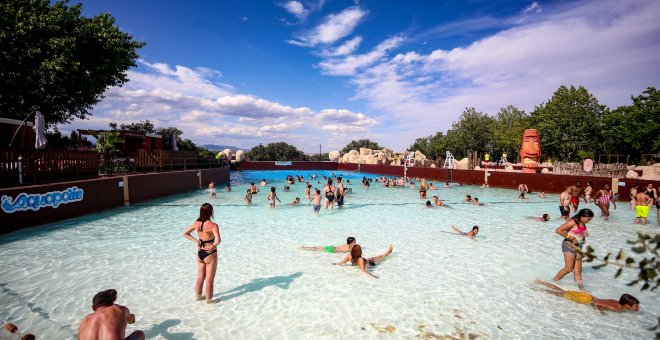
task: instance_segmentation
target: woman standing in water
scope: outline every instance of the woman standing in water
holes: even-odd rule
[[[603,216],[605,220],[609,219],[610,214],[609,210],[610,202],[611,202],[616,210],[616,202],[613,195],[611,190],[609,184],[604,184],[601,190],[597,192],[594,196],[594,200],[597,204],[601,211],[601,216]]]
[[[210,220],[213,218],[213,209],[212,205],[208,203],[204,203],[201,207],[198,219],[189,227],[183,233],[184,238],[188,239],[194,242],[198,245],[197,262],[198,273],[195,288],[196,300],[202,300],[202,289],[205,282],[206,284],[206,302],[211,304],[213,295],[213,287],[217,266],[217,247],[221,241],[218,225]],[[198,239],[196,239],[190,234],[195,230],[197,231]]]
[[[577,214],[556,229],[556,233],[564,237],[562,244],[562,250],[564,257],[565,266],[555,275],[554,280],[559,281],[567,274],[573,271],[575,280],[579,288],[583,290],[582,273],[582,256],[576,252],[577,247],[581,249],[588,235],[586,224],[590,222],[595,214],[589,209],[581,209]]]

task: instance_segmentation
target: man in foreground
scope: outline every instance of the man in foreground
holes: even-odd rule
[[[79,339],[84,340],[109,340],[122,339],[141,340],[145,339],[144,331],[139,330],[135,331],[125,338],[125,332],[128,323],[133,324],[135,321],[135,315],[130,313],[128,308],[114,303],[117,296],[117,291],[113,289],[109,289],[96,294],[93,299],[93,307],[94,313],[88,315],[83,319],[79,328]]]

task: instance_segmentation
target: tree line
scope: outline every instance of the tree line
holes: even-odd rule
[[[656,154],[660,148],[660,93],[653,87],[649,87],[638,96],[632,96],[630,105],[620,106],[613,110],[603,105],[584,87],[561,86],[554,93],[550,100],[537,106],[530,114],[512,105],[502,108],[496,115],[492,116],[468,107],[446,133],[440,132],[430,136],[417,138],[409,150],[419,150],[432,160],[443,157],[446,151],[450,151],[458,158],[466,157],[470,151],[487,152],[497,156],[507,152],[509,160],[516,159],[519,152],[523,130],[530,128],[537,129],[541,136],[541,145],[544,161],[571,161],[597,157],[602,154],[614,154],[631,155],[631,161],[640,161],[642,154]]]

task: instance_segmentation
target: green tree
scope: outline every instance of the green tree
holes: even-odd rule
[[[446,151],[445,138],[444,134],[441,132],[435,132],[437,134],[426,137],[421,138],[417,138],[415,142],[408,150],[410,151],[414,151],[418,150],[424,154],[428,158],[435,160],[443,157]]]
[[[341,151],[342,155],[352,150],[359,150],[361,148],[376,149],[374,150],[384,149],[376,142],[371,141],[368,139],[364,139],[360,140],[353,140],[344,147]]]
[[[126,124],[122,123],[117,130],[117,124],[113,122],[109,124],[112,130],[126,131],[137,134],[152,134],[157,133],[157,129],[150,120],[143,120],[145,121],[140,121],[136,123],[132,123]]]
[[[495,119],[484,113],[476,111],[474,108],[466,108],[459,120],[453,123],[444,140],[446,148],[453,153],[456,158],[466,157],[469,151],[483,151],[487,149],[492,142],[492,129]]]
[[[112,158],[117,155],[118,155],[120,151],[119,146],[121,140],[118,132],[114,131],[101,131],[94,133],[91,134],[96,140],[96,149],[101,157],[101,170],[107,174],[111,174],[113,169]]]
[[[74,118],[83,119],[89,115],[93,106],[101,100],[107,88],[121,85],[127,81],[126,71],[135,65],[135,60],[138,56],[137,51],[144,43],[133,40],[132,36],[123,32],[115,25],[114,18],[109,14],[100,14],[91,18],[81,16],[82,5],[67,6],[67,0],[52,3],[48,0],[5,0],[0,3],[0,74],[2,78],[0,85],[0,111],[4,117],[22,120],[38,109],[44,114],[48,126],[70,122]]]
[[[601,131],[604,117],[608,110],[605,106],[600,104],[596,98],[589,93],[587,89],[581,86],[576,89],[573,85],[569,88],[562,85],[547,103],[539,104],[531,114],[532,126],[539,130],[541,137],[541,145],[544,155],[566,161],[576,159],[579,151],[585,153],[594,154],[601,148],[602,140],[602,135]]]
[[[633,104],[628,106],[621,106],[614,110],[606,113],[603,122],[603,135],[604,141],[603,145],[605,153],[620,153],[632,155],[633,160],[639,160],[642,153],[656,153],[660,148],[660,106],[660,92],[653,87],[649,87],[640,95],[636,97],[631,97]]]
[[[530,128],[530,117],[524,111],[510,105],[499,111],[494,122],[491,127],[493,139],[493,152],[502,153],[507,153],[509,160],[515,160],[519,152],[522,140],[522,135],[525,129]]]
[[[306,158],[303,152],[299,150],[294,146],[283,142],[279,142],[275,143],[270,143],[265,146],[261,145],[261,144],[251,149],[246,155],[251,161],[304,161]]]

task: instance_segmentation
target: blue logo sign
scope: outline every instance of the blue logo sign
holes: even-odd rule
[[[288,161],[287,162],[281,161],[276,161],[275,164],[277,166],[291,166],[292,164],[292,162]]]
[[[18,211],[25,211],[29,210],[36,211],[45,207],[50,207],[57,208],[60,204],[64,204],[81,201],[83,200],[84,190],[74,186],[62,191],[54,191],[43,194],[34,194],[20,193],[16,198],[12,200],[12,197],[3,195],[1,199],[1,207],[4,212],[11,213]]]

